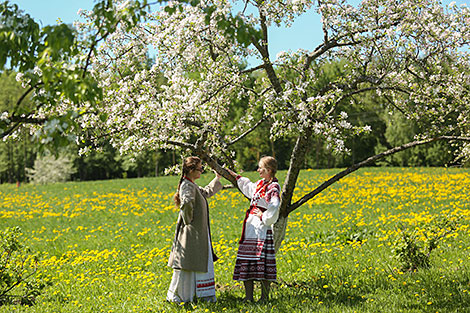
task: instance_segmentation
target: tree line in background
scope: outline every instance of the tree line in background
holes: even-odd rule
[[[0,183],[12,183],[30,181],[31,171],[45,163],[49,162],[51,166],[43,168],[51,174],[50,169],[59,167],[66,162],[71,164],[69,179],[78,181],[158,176],[165,174],[165,169],[182,162],[180,155],[172,150],[163,150],[145,151],[136,155],[121,155],[118,150],[108,143],[104,142],[98,147],[83,155],[78,154],[81,147],[77,144],[50,151],[24,128],[11,140],[0,142]],[[321,139],[312,138],[310,147],[305,159],[304,167],[313,169],[346,167],[392,147],[411,141],[419,131],[401,114],[389,114],[384,108],[384,104],[372,97],[362,97],[352,102],[343,102],[341,108],[355,125],[370,125],[375,131],[366,136],[354,137],[346,141],[345,145],[350,150],[349,154],[334,154]],[[249,134],[246,140],[235,145],[236,159],[240,167],[246,170],[255,170],[260,156],[273,155],[278,159],[280,170],[287,170],[295,138],[284,138],[274,141],[270,139],[269,133],[271,125],[266,123]],[[445,166],[464,165],[454,161],[454,149],[451,143],[438,141],[429,145],[416,147],[396,154],[376,164],[383,166]],[[0,76],[0,111],[6,111],[16,105],[16,100],[24,93],[24,89],[16,79],[17,72],[3,71]],[[233,114],[242,115],[248,108],[246,101],[238,101]],[[325,72],[326,76],[336,74],[337,66],[332,63]],[[374,112],[362,110],[364,106],[376,108]],[[231,120],[227,120],[227,128],[233,127]],[[30,101],[26,100],[20,105],[28,106]]]

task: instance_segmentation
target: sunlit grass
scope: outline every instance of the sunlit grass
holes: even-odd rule
[[[178,177],[171,177],[57,184],[45,186],[24,185],[19,188],[12,185],[0,185],[0,227],[20,226],[30,248],[41,252],[40,277],[52,283],[33,307],[0,307],[1,312],[270,312],[453,312],[470,308],[470,171],[465,169],[364,169],[348,176],[290,215],[286,239],[277,255],[279,282],[273,287],[271,303],[260,305],[247,305],[240,302],[243,292],[242,286],[231,280],[243,216],[248,204],[246,199],[234,190],[222,191],[209,201],[214,248],[220,259],[215,266],[218,302],[214,304],[196,303],[182,307],[164,302],[172,271],[166,265],[174,233],[177,213],[172,203],[172,196],[178,181]],[[419,229],[441,215],[459,219],[457,231],[443,239],[431,257],[432,267],[415,273],[402,273],[390,249],[398,233],[397,224]],[[336,170],[302,171],[296,191],[295,200],[334,174]],[[212,174],[206,174],[197,182],[202,185],[212,180]],[[247,173],[254,179],[257,173]],[[281,183],[285,173],[279,173]]]

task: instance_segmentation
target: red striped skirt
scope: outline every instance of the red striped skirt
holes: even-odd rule
[[[239,257],[243,252],[244,250],[249,249],[251,244],[243,242],[240,244],[237,256],[233,277],[233,279],[238,281],[257,280],[261,280],[276,281],[277,275],[274,244],[272,231],[268,230],[262,250],[258,258],[247,259],[247,258],[240,259]],[[256,243],[252,244],[256,246]]]

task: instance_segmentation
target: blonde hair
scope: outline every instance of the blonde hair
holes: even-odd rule
[[[265,156],[260,159],[260,164],[271,172],[273,178],[274,178],[277,171],[277,165],[278,167],[277,160],[273,157],[269,156]]]
[[[179,208],[181,201],[179,191],[182,182],[185,176],[187,176],[191,171],[196,169],[202,162],[202,160],[198,157],[194,156],[191,156],[184,159],[182,169],[180,180],[178,185],[177,190],[173,198],[175,205]]]

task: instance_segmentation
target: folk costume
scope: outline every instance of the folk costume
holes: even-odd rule
[[[237,176],[237,185],[244,195],[251,199],[250,203],[250,207],[247,211],[243,225],[242,234],[239,245],[233,279],[238,281],[259,280],[276,281],[277,274],[272,226],[277,220],[279,215],[280,197],[281,188],[276,178],[271,181],[260,180],[253,184],[248,178]],[[261,218],[254,214],[254,208],[258,208],[263,213]]]
[[[213,263],[218,259],[213,250],[210,233],[208,204],[206,199],[212,196],[222,188],[219,178],[215,178],[203,189],[189,179],[185,177],[181,183],[179,191],[181,203],[174,240],[169,259],[168,265],[174,269],[172,280],[167,295],[167,300],[173,302],[188,302],[193,301],[194,297],[201,298],[212,302],[216,302],[214,272],[214,267]]]

